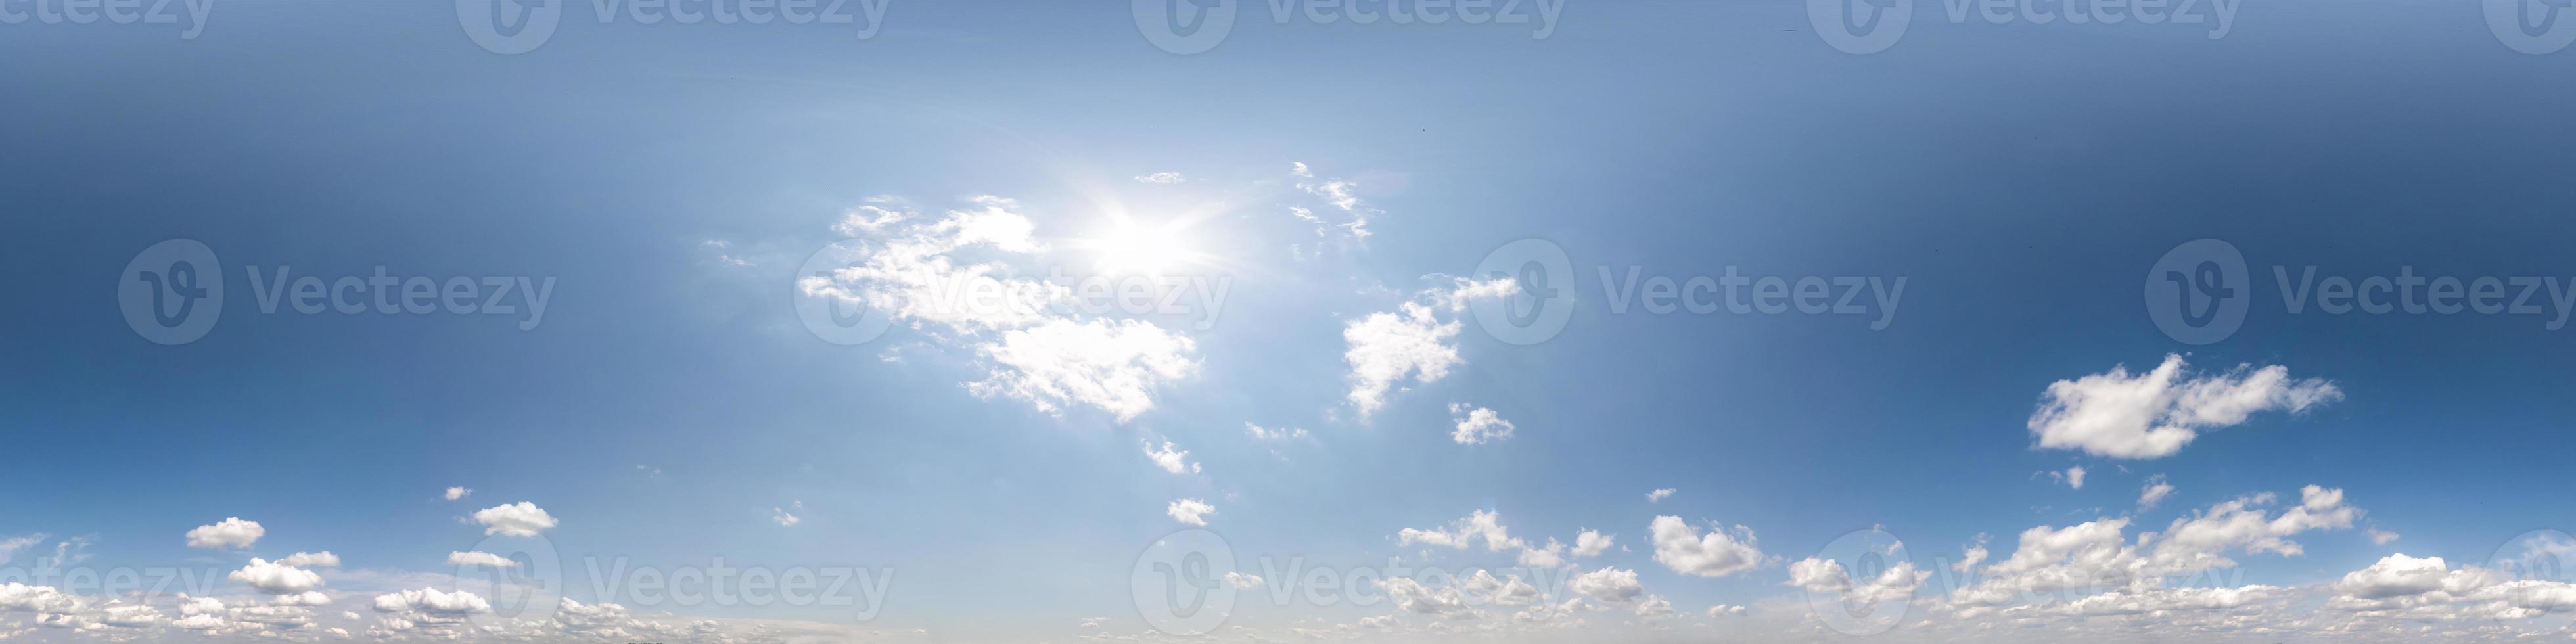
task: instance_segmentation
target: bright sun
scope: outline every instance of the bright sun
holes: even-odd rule
[[[1190,254],[1176,230],[1171,228],[1125,223],[1096,239],[1096,249],[1101,270],[1108,273],[1158,275],[1165,271],[1177,268]]]

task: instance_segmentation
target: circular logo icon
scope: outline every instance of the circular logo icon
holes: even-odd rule
[[[2198,239],[2173,248],[2148,270],[2144,285],[2144,301],[2151,319],[2161,331],[2174,340],[2191,345],[2206,345],[2225,340],[2240,328],[2250,306],[2252,284],[2245,260],[2236,247],[2219,239]]]
[[[549,539],[541,536],[529,537],[494,535],[483,539],[468,550],[450,555],[459,592],[471,592],[469,586],[485,586],[490,611],[469,611],[466,616],[474,625],[488,629],[507,628],[520,621],[549,621],[560,608],[565,588],[559,556]]]
[[[478,46],[497,54],[511,55],[529,52],[545,44],[560,24],[563,0],[455,0],[457,15],[461,28]]]
[[[1189,529],[1164,536],[1139,556],[1131,572],[1131,593],[1137,609],[1146,623],[1165,634],[1188,637],[1214,632],[1229,617],[1238,595],[1235,557],[1224,538],[1206,529]]]
[[[120,309],[129,326],[143,338],[162,345],[182,345],[206,336],[220,317],[224,301],[222,269],[211,248],[200,242],[185,238],[165,240],[138,253],[123,270],[116,288]]]
[[[1841,573],[1841,579],[1806,580],[1800,585],[1810,608],[1824,625],[1846,635],[1865,636],[1881,633],[1896,627],[1908,611],[1920,579],[1901,579],[1902,588],[1879,582],[1890,570],[1902,565],[1911,570],[1910,560],[1900,540],[1882,529],[1873,528],[1848,533],[1831,542],[1816,554],[1814,558],[1830,564],[1823,574]]]
[[[1838,50],[1853,54],[1871,54],[1889,49],[1903,36],[1911,21],[1914,11],[1913,0],[1807,0],[1808,13],[1813,30],[1829,45]]]
[[[2518,52],[2537,55],[2557,52],[2576,42],[2576,18],[2561,14],[2576,7],[2576,0],[2486,0],[2482,3],[2484,17],[2491,31],[2502,44]]]
[[[1140,31],[1149,42],[1158,48],[1174,54],[1195,54],[1213,49],[1225,39],[1233,27],[1238,13],[1237,0],[1132,0],[1132,14]]]
[[[797,314],[804,326],[816,337],[832,344],[847,346],[866,343],[881,335],[890,325],[890,320],[837,280],[837,273],[853,266],[863,250],[859,240],[851,239],[829,244],[808,257],[796,274],[791,294]]]
[[[1573,312],[1574,282],[1571,264],[1562,248],[1552,242],[1533,238],[1511,242],[1488,254],[1471,275],[1471,279],[1482,280],[1509,278],[1514,279],[1519,291],[1507,297],[1475,299],[1470,306],[1481,328],[1494,338],[1513,345],[1531,345],[1551,339],[1563,329]]]
[[[2507,589],[2505,600],[2512,607],[2544,611],[2535,618],[2507,620],[2520,629],[2539,629],[2535,632],[2556,632],[2576,622],[2576,607],[2570,607],[2563,598],[2565,584],[2576,580],[2576,571],[2569,567],[2576,564],[2576,537],[2556,529],[2541,529],[2524,533],[2502,544],[2487,561],[2486,567],[2503,577],[2501,587]]]

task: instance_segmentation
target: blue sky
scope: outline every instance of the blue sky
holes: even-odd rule
[[[1850,54],[1817,37],[1801,3],[1566,2],[1547,24],[1278,23],[1252,2],[1213,50],[1158,50],[1122,3],[893,3],[865,39],[860,24],[643,24],[571,4],[542,46],[517,54],[479,48],[450,6],[233,0],[211,6],[194,38],[180,24],[0,24],[0,200],[10,224],[0,401],[15,461],[0,474],[0,639],[430,639],[487,627],[549,639],[990,642],[1183,639],[1207,630],[1135,592],[1155,558],[1220,540],[1252,583],[1181,587],[1234,597],[1215,637],[1384,641],[1679,641],[2460,638],[2568,634],[2566,579],[2493,579],[2565,531],[2568,328],[2549,328],[2576,275],[2566,256],[2572,52],[2521,53],[2472,6],[2427,2],[2246,6],[2220,39],[2204,25],[1953,23],[1931,2],[1885,52]],[[2291,313],[2273,269],[2324,276],[2544,277],[2530,314]],[[1716,277],[1904,279],[1865,315],[1622,311],[1627,276]],[[509,281],[510,314],[262,311],[262,275],[365,276]],[[885,580],[856,603],[685,601],[602,587],[588,565],[620,561],[660,573],[728,566]],[[1157,275],[1185,288],[1179,313],[1075,306],[1013,311],[923,299],[904,279],[982,263],[1019,288]],[[224,308],[201,338],[164,346],[129,325],[120,289],[170,239],[195,240],[217,258]],[[2202,238],[2241,253],[2242,327],[2195,345],[2159,328],[2141,287],[2177,247]],[[1563,329],[1515,345],[1477,313],[1540,300],[1477,266],[1524,238],[1564,252]],[[528,614],[472,606],[516,593],[450,553],[536,554],[557,556],[561,573]],[[890,328],[853,345],[810,332],[798,303],[866,299]],[[202,571],[199,582],[135,598],[40,574],[64,570]],[[1363,580],[1319,603],[1265,560]],[[1816,597],[1889,599],[1902,619],[1827,617]],[[2164,383],[2205,396],[2139,394],[2168,355],[2188,366]],[[1478,588],[1471,570],[1532,583],[1537,600]],[[2141,449],[2135,431],[2189,428],[2189,442]],[[2038,588],[2053,573],[2091,576],[2083,588]],[[547,289],[541,319],[519,278]],[[1876,558],[1834,544],[1858,531]]]

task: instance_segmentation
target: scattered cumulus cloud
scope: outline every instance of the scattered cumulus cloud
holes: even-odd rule
[[[2164,475],[2155,475],[2148,479],[2137,502],[2138,509],[2142,511],[2154,508],[2163,500],[2171,495],[2177,489],[2167,482]]]
[[[1453,342],[1462,327],[1457,318],[1470,299],[1517,292],[1508,277],[1482,282],[1453,277],[1451,283],[1420,292],[1415,299],[1400,303],[1396,311],[1372,313],[1347,323],[1343,335],[1349,347],[1343,358],[1350,368],[1347,378],[1352,386],[1346,398],[1364,419],[1385,405],[1388,392],[1407,380],[1419,383],[1437,382],[1463,360]]]
[[[464,551],[462,552],[451,552],[446,560],[449,565],[458,566],[478,566],[494,568],[511,568],[517,566],[517,562],[508,558],[495,554],[476,551]]]
[[[1650,533],[1654,548],[1654,560],[1681,574],[1703,577],[1722,577],[1751,570],[1763,564],[1767,558],[1756,546],[1754,533],[1748,528],[1739,525],[1731,529],[1712,524],[1710,532],[1703,535],[1680,517],[1666,515],[1657,517],[1650,523]]]
[[[556,527],[558,521],[546,511],[527,501],[484,509],[473,513],[472,520],[486,527],[486,534],[525,537],[537,536],[541,531]]]
[[[276,562],[253,558],[245,567],[227,575],[230,580],[246,584],[263,593],[275,595],[304,593],[322,585],[323,580],[317,573]]]
[[[248,548],[266,534],[264,528],[257,522],[243,520],[237,517],[229,517],[220,522],[191,529],[185,534],[188,547],[213,549]]]
[[[1177,449],[1174,443],[1167,440],[1158,448],[1149,442],[1144,447],[1144,454],[1158,467],[1172,474],[1186,474],[1200,472],[1199,464],[1187,461],[1189,451]]]
[[[2110,371],[2052,383],[2026,425],[2042,448],[2079,450],[2097,456],[2130,459],[2150,459],[2173,455],[2204,431],[2242,424],[2253,414],[2276,410],[2297,414],[2344,397],[2335,384],[2318,378],[2292,379],[2285,367],[2240,365],[2223,373],[2197,374],[2188,370],[2182,357],[2174,353],[2151,371],[2134,374],[2116,365]]]
[[[1460,444],[1474,445],[1511,438],[1516,426],[1489,408],[1474,407],[1461,403],[1451,403],[1450,408],[1454,423],[1452,440]]]
[[[1203,527],[1207,525],[1204,516],[1216,513],[1216,509],[1211,505],[1201,500],[1195,499],[1180,499],[1172,502],[1167,508],[1167,513],[1175,520],[1181,523]]]

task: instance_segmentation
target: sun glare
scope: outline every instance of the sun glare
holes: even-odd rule
[[[1190,253],[1177,231],[1167,227],[1125,223],[1096,239],[1096,248],[1100,269],[1107,273],[1156,275],[1178,267],[1189,257]]]

